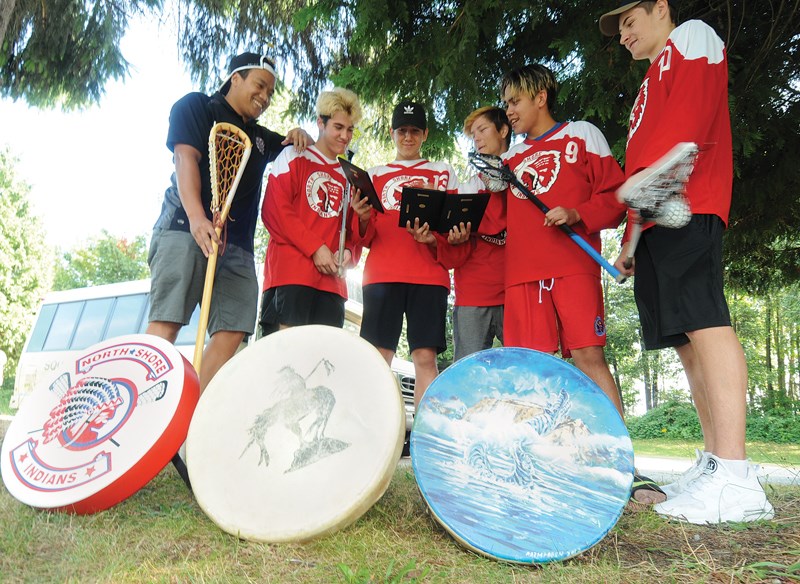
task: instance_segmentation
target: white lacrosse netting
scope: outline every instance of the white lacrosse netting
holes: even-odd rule
[[[678,144],[650,167],[634,175],[619,188],[617,195],[619,200],[638,212],[643,219],[652,220],[661,225],[672,227],[680,227],[688,223],[692,215],[688,202],[684,196],[686,185],[693,170],[699,149],[695,143],[685,142]]]

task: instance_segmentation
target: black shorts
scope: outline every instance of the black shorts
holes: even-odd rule
[[[259,321],[262,337],[278,330],[280,325],[291,326],[298,326],[310,324],[317,324],[333,326],[341,328],[344,324],[345,308],[345,299],[334,293],[300,285],[285,285],[271,288],[263,292],[261,309]]]
[[[688,225],[679,229],[656,226],[644,231],[635,253],[635,269],[634,290],[646,350],[680,346],[689,342],[686,332],[721,326],[731,326],[730,316],[723,289],[722,248],[723,222],[717,215],[694,215]]]
[[[446,348],[446,322],[448,289],[443,286],[401,283],[377,283],[363,286],[363,315],[360,335],[376,347],[396,351],[402,329],[404,313],[407,321],[407,337],[410,351],[421,348],[435,348],[437,353],[442,353]]]

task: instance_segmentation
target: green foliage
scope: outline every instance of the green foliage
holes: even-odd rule
[[[789,412],[782,412],[777,411],[764,414],[752,414],[747,417],[746,440],[751,441],[766,441],[783,444],[794,443],[800,443],[800,417]]]
[[[120,41],[126,30],[131,16],[137,12],[159,8],[162,0],[135,0],[125,3],[103,0],[88,1],[64,0],[16,0],[11,2],[8,24],[0,31],[0,95],[15,99],[24,98],[28,103],[42,107],[60,106],[66,109],[79,108],[98,102],[109,79],[123,79],[127,72],[128,64],[119,49]]]
[[[52,252],[40,236],[43,230],[38,217],[34,215],[28,200],[29,186],[19,181],[14,172],[14,160],[7,149],[0,151],[0,258],[0,348],[7,356],[6,375],[13,375],[24,341],[40,299],[50,286],[49,266],[52,262]]]
[[[671,400],[641,416],[626,418],[626,423],[630,436],[634,439],[651,439],[658,438],[674,440],[702,440],[702,431],[693,405],[687,402]],[[766,442],[782,444],[800,443],[800,420],[794,413],[776,411],[765,413],[750,411],[746,421],[746,441],[751,442]]]
[[[147,243],[145,235],[141,235],[130,241],[123,238],[118,238],[103,230],[102,235],[77,248],[62,254],[55,266],[54,290],[61,290],[143,279],[149,277],[149,268],[147,262]]]
[[[692,439],[702,439],[702,434],[695,410],[692,404],[684,402],[669,401],[638,417],[626,417],[626,424],[631,438],[642,439],[662,438],[687,440]]]

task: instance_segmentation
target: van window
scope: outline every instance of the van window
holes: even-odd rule
[[[79,317],[85,303],[83,300],[79,302],[71,302],[58,305],[51,327],[43,347],[43,351],[55,351],[68,349]]]
[[[87,347],[102,340],[110,310],[113,303],[114,298],[99,298],[101,299],[87,300],[80,316],[74,336],[70,345],[71,348],[80,349]]]
[[[37,319],[29,341],[27,350],[38,352],[42,350],[45,340],[50,329],[56,312],[57,305],[43,305]]]
[[[147,302],[147,294],[138,294],[118,297],[111,316],[105,336],[106,339],[134,333],[143,332],[142,327],[142,323]]]

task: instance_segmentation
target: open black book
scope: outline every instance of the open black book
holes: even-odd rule
[[[384,213],[384,208],[367,172],[346,159],[339,157],[338,161],[347,179],[351,185],[361,191],[361,197],[367,197],[372,207],[376,209],[379,213]]]
[[[490,193],[458,194],[449,194],[444,191],[411,187],[404,187],[402,192],[399,227],[406,227],[406,222],[410,222],[413,227],[415,218],[419,218],[419,226],[427,222],[431,230],[441,233],[447,233],[453,227],[461,223],[470,222],[472,232],[477,231],[489,201]]]

